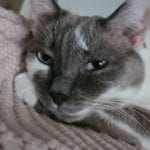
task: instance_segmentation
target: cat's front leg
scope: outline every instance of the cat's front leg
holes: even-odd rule
[[[15,88],[16,96],[17,94],[18,98],[22,99],[24,103],[32,107],[34,107],[36,104],[38,99],[35,91],[35,88],[32,82],[29,78],[27,73],[22,73],[18,75],[15,78],[14,84]]]

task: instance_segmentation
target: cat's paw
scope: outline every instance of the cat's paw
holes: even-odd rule
[[[23,100],[25,104],[30,105],[28,106],[34,107],[36,104],[38,99],[36,94],[34,86],[32,82],[29,78],[27,73],[22,73],[18,75],[17,75],[14,82],[15,90],[16,94],[18,97],[19,98]]]

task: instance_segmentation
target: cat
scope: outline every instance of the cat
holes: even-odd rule
[[[25,49],[26,55],[25,60],[26,71],[16,76],[15,81],[15,90],[18,97],[24,100],[26,104],[34,108],[39,112],[44,113],[49,116],[53,115],[58,120],[67,123],[80,123],[88,126],[98,131],[106,132],[115,137],[121,138],[133,144],[138,143],[145,149],[150,149],[150,73],[149,64],[150,66],[150,49],[142,47],[144,40],[150,24],[150,4],[149,0],[126,0],[113,14],[106,18],[95,16],[92,17],[75,15],[68,11],[61,8],[55,0],[32,0],[32,19],[30,35],[25,42]],[[150,41],[145,43],[150,44]]]

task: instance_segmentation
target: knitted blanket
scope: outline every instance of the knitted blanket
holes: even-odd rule
[[[136,146],[132,146],[118,139],[115,139],[103,133],[98,133],[87,128],[81,128],[69,125],[66,125],[52,121],[47,116],[41,116],[35,112],[32,108],[29,108],[23,104],[21,100],[17,99],[13,91],[13,83],[14,77],[20,68],[19,64],[20,56],[22,52],[21,41],[26,35],[28,32],[28,27],[27,27],[24,19],[10,11],[0,8],[0,150],[122,150],[137,150]]]

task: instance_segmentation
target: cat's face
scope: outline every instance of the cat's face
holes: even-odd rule
[[[103,99],[104,95],[107,95],[107,92],[114,87],[118,87],[122,91],[129,88],[140,87],[144,77],[144,69],[142,60],[134,49],[132,44],[128,37],[115,29],[114,29],[107,25],[107,19],[103,19],[99,17],[81,17],[73,15],[60,9],[54,1],[46,1],[51,6],[51,16],[48,16],[47,11],[43,13],[40,17],[39,21],[34,29],[33,37],[26,46],[27,52],[26,64],[28,73],[34,84],[39,98],[39,102],[42,106],[47,114],[51,113],[55,115],[58,119],[69,122],[78,121],[86,117],[95,110],[94,106],[98,103],[104,104],[111,101],[120,101],[118,95],[109,95],[109,99]],[[46,8],[44,1],[42,5]],[[34,4],[39,3],[35,1]],[[41,17],[44,14],[45,16]]]

